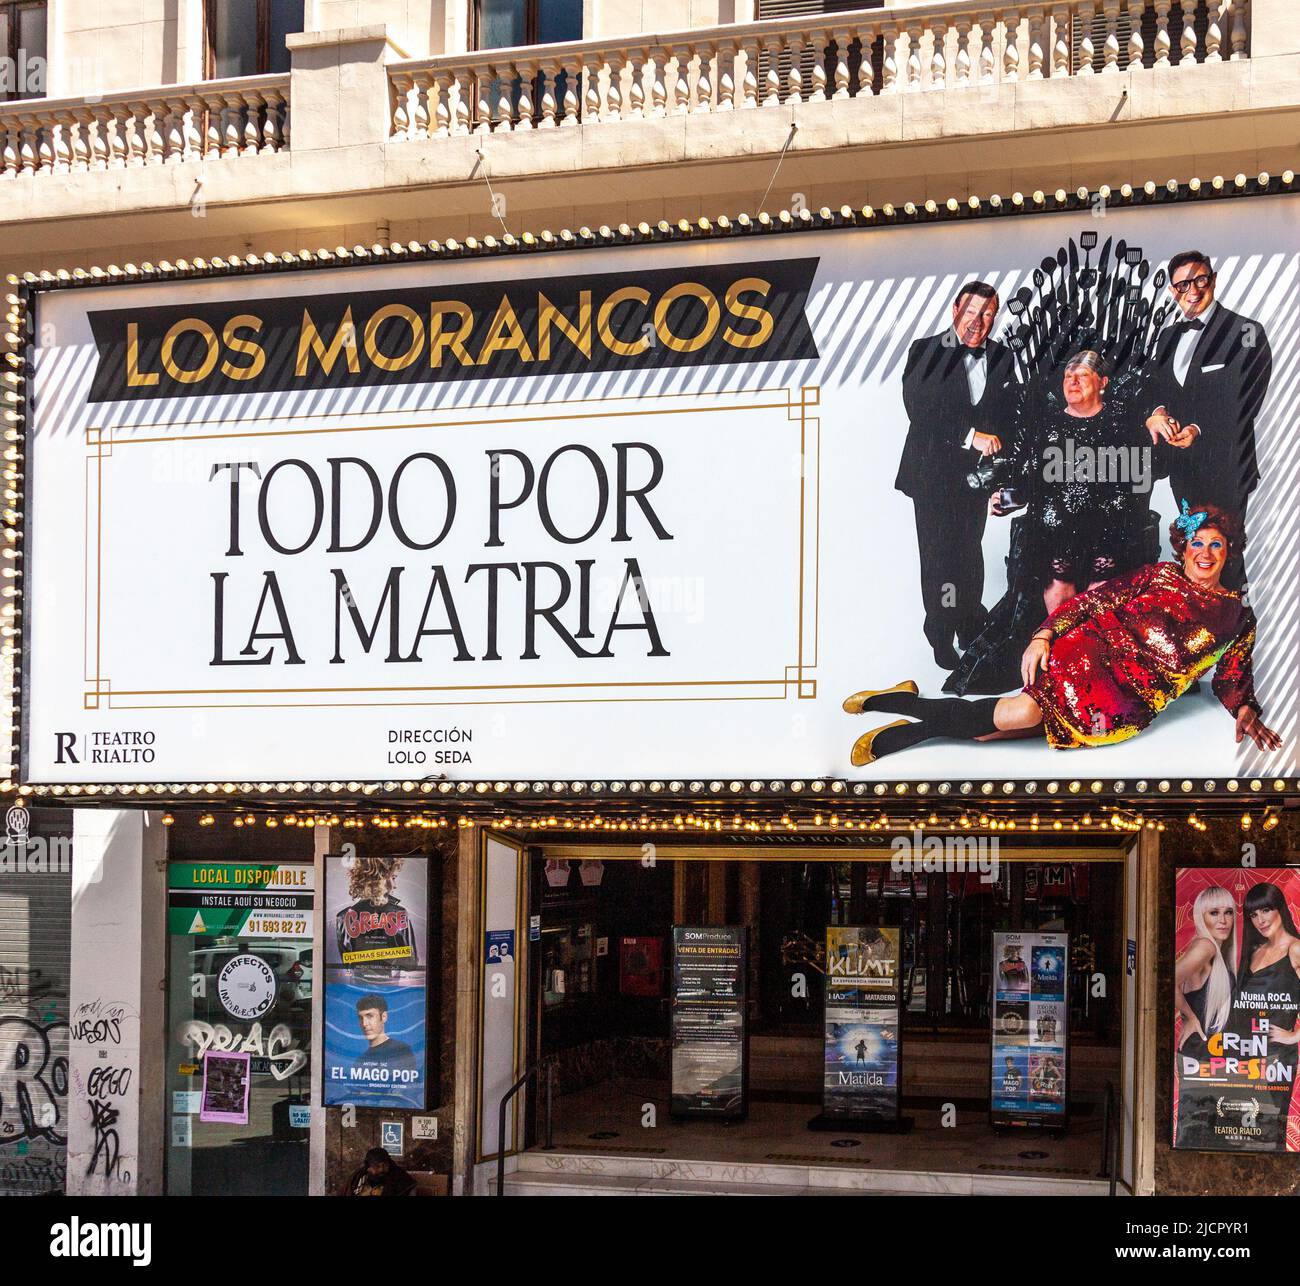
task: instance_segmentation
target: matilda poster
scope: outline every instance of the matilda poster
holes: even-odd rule
[[[1298,1040],[1297,1012],[1300,1007],[1300,934],[1295,923],[1300,901],[1300,869],[1188,868],[1176,871],[1174,993],[1172,997],[1174,1032],[1174,1147],[1209,1151],[1300,1152],[1300,1116],[1293,1100]]]
[[[993,1029],[991,1053],[991,1118],[993,1125],[1064,1125],[1067,1110],[1066,1081],[1068,1046],[1068,977],[1069,943],[1067,934],[999,933],[994,934],[993,989]]]
[[[425,857],[364,855],[354,852],[326,856],[326,983],[323,1102],[327,1105],[421,1108],[426,1105],[427,1071],[427,870]]]
[[[827,927],[823,1107],[828,1117],[890,1119],[898,1116],[900,1083],[899,1068],[900,1005],[899,932],[897,928],[852,927]]]

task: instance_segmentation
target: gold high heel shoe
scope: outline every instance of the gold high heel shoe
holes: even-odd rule
[[[903,694],[918,695],[918,686],[913,680],[906,680],[888,688],[873,690],[869,689],[856,692],[843,701],[842,707],[845,712],[851,714],[860,714],[864,712],[865,701],[877,696],[896,693]]]
[[[874,729],[858,738],[851,751],[851,763],[856,767],[863,767],[873,762],[877,757],[874,753],[872,747],[877,736],[888,729],[909,725],[910,721],[905,719],[900,719],[888,724]]]

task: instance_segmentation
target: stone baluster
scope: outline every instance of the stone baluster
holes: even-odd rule
[[[514,127],[513,79],[515,66],[511,63],[493,65],[491,71],[497,90],[497,99],[495,116],[493,122],[493,131],[499,133],[512,132]]]
[[[765,75],[765,91],[762,104],[765,107],[778,107],[781,101],[778,61],[783,45],[781,37],[774,35],[768,37],[764,43],[767,59],[767,69]]]
[[[684,115],[689,112],[690,94],[690,82],[689,78],[691,50],[686,46],[674,46],[671,52],[674,62],[673,115]]]
[[[718,102],[717,106],[719,111],[729,111],[734,109],[736,88],[735,75],[738,45],[734,42],[722,42],[717,48],[718,88]]]
[[[134,168],[144,165],[147,161],[149,144],[148,135],[149,110],[147,104],[139,103],[127,108],[127,139],[129,147],[129,165]]]
[[[978,57],[978,80],[982,85],[996,82],[996,19],[992,10],[979,13],[980,45]]]
[[[1105,34],[1103,74],[1115,74],[1119,72],[1120,47],[1119,42],[1119,19],[1122,0],[1104,0]]]
[[[174,164],[181,160],[185,145],[181,137],[181,126],[177,120],[175,99],[159,99],[154,109],[156,121],[155,128],[162,141],[162,154],[152,158],[164,164]]]
[[[603,60],[600,55],[590,51],[583,54],[584,120],[588,123],[595,123],[599,120],[602,101],[600,85],[600,73]]]
[[[695,89],[695,100],[694,111],[705,113],[710,112],[712,105],[712,87],[710,70],[711,48],[706,44],[692,47],[692,57],[697,60],[697,75]]]
[[[1042,6],[1029,10],[1027,16],[1027,33],[1028,39],[1027,52],[1028,72],[1026,77],[1030,80],[1044,79],[1045,74],[1045,39],[1046,11]]]
[[[1070,10],[1066,4],[1058,4],[1055,8],[1053,14],[1054,25],[1052,55],[1052,77],[1065,77],[1070,75],[1071,61],[1070,30]]]
[[[1005,41],[1003,55],[1003,81],[1016,81],[1020,78],[1019,69],[1020,60],[1019,49],[1019,12],[1016,8],[1004,12]]]
[[[95,168],[94,160],[95,112],[85,105],[70,109],[71,164],[73,169],[80,171]]]
[[[431,137],[449,137],[452,130],[452,108],[451,91],[456,78],[450,69],[442,68],[434,73],[425,94],[433,96],[432,106],[426,109],[428,116],[428,126]]]
[[[24,115],[17,118],[20,139],[19,148],[19,170],[23,173],[36,173],[40,167],[40,159],[36,140],[39,127],[39,119]]]
[[[207,91],[202,93],[200,99],[204,114],[203,156],[208,157],[219,157],[222,137],[222,112],[224,101],[219,93]]]
[[[472,130],[473,74],[466,69],[456,71],[454,78],[455,87],[454,122],[454,132],[458,135],[468,135]]]
[[[962,15],[955,18],[956,34],[956,43],[954,63],[954,79],[956,84],[964,86],[971,82],[972,70],[969,44],[972,21],[970,15]]]
[[[3,136],[3,143],[0,147],[0,173],[6,178],[12,178],[18,171],[18,131],[15,117],[7,116],[0,123],[0,132]]]
[[[1209,63],[1222,61],[1222,40],[1223,32],[1222,19],[1228,14],[1229,0],[1209,0],[1207,7],[1206,51],[1204,61]]]
[[[757,72],[759,63],[760,43],[757,38],[747,36],[738,44],[745,64],[740,84],[741,93],[740,105],[743,110],[757,108],[759,102]]]
[[[636,48],[628,51],[627,55],[628,75],[628,92],[625,116],[630,119],[642,119],[646,116],[644,79],[648,54],[646,48]]]
[[[190,153],[187,123],[188,103],[184,97],[168,99],[167,105],[168,129],[167,138],[168,162],[177,163],[189,159]]]
[[[1168,25],[1172,0],[1154,0],[1155,6],[1157,28],[1154,43],[1155,67],[1170,67],[1171,41]]]
[[[55,111],[47,123],[46,129],[51,141],[51,170],[57,173],[67,173],[72,169],[71,129],[73,121],[71,114],[65,111]]]
[[[491,70],[482,66],[475,75],[476,97],[474,132],[481,134],[489,132],[491,128],[492,108],[490,99],[492,83]]]
[[[155,100],[147,104],[149,123],[147,138],[147,146],[146,164],[161,164],[165,162],[167,152],[168,110],[166,102],[162,100]]]
[[[908,49],[906,67],[906,91],[915,92],[921,90],[922,70],[920,45],[923,28],[920,22],[909,22],[906,28],[908,43]]]
[[[654,45],[647,48],[646,69],[649,85],[649,95],[646,113],[648,117],[661,118],[667,114],[667,104],[668,92],[666,80],[666,64],[668,60],[668,51],[662,46]]]
[[[393,76],[393,90],[394,96],[391,126],[391,136],[396,139],[410,139],[410,119],[408,111],[408,100],[414,77],[406,73],[396,72]]]
[[[1247,35],[1246,20],[1246,7],[1249,0],[1231,0],[1232,19],[1231,34],[1231,60],[1243,60],[1246,56]]]
[[[255,155],[261,150],[261,117],[264,101],[263,96],[256,91],[247,91],[242,94],[246,107],[246,115],[244,123],[244,139],[240,155]]]
[[[284,126],[287,115],[287,99],[280,90],[269,90],[266,97],[267,104],[263,146],[263,152],[278,152],[286,146],[286,140]],[[425,125],[427,130],[427,119]]]
[[[516,130],[524,131],[534,130],[534,83],[537,71],[537,63],[531,60],[526,60],[513,65],[513,69],[519,80]],[[611,69],[611,90],[617,82],[617,73]]]
[[[541,117],[537,124],[537,129],[548,130],[557,128],[558,103],[556,97],[556,88],[559,65],[555,60],[545,60],[540,63],[539,72],[540,98],[539,103]]]
[[[108,107],[108,121],[109,127],[107,139],[109,168],[124,168],[129,161],[130,147],[127,121],[132,119],[127,108],[121,104]]]
[[[1180,40],[1180,67],[1187,68],[1194,68],[1197,62],[1198,40],[1191,12],[1192,7],[1190,1],[1184,9],[1184,20]],[[1211,2],[1207,9],[1213,6]]]
[[[898,93],[898,45],[900,37],[900,28],[896,23],[890,22],[882,30],[882,61],[881,94],[889,94]]]
[[[239,150],[241,137],[240,117],[243,109],[243,99],[238,93],[228,92],[222,95],[223,107],[222,113],[220,153],[222,157],[236,156]]]
[[[412,120],[412,128],[415,138],[427,138],[431,136],[431,118],[439,109],[438,81],[435,75],[425,72],[413,77],[414,97]]]
[[[36,153],[38,171],[48,173],[52,171],[55,165],[54,146],[55,127],[48,121],[37,117],[32,120],[38,137]]]
[[[1128,0],[1128,11],[1130,19],[1130,33],[1127,52],[1128,66],[1137,69],[1142,67],[1145,46],[1142,31],[1142,17],[1145,11],[1146,0]]]
[[[833,37],[830,31],[817,32],[813,30],[808,39],[814,54],[811,82],[807,101],[828,101],[828,83],[826,65],[830,47]]]
[[[88,165],[95,170],[104,170],[109,167],[110,157],[109,142],[107,130],[112,114],[98,105],[94,105],[89,109],[87,126],[88,134],[89,156]]]
[[[943,91],[946,87],[947,68],[946,49],[947,19],[940,18],[930,20],[929,27],[931,38],[931,53],[929,89]]]
[[[622,118],[622,71],[624,63],[623,55],[616,50],[606,55],[607,79],[607,88],[604,107],[601,116],[602,120],[616,121]]]
[[[788,77],[788,89],[786,101],[793,104],[801,104],[804,100],[803,87],[802,55],[806,43],[803,36],[797,32],[791,34],[787,42],[790,54],[790,63]]]
[[[860,57],[856,78],[852,81],[856,94],[868,97],[873,96],[875,92],[874,77],[873,50],[876,38],[880,35],[879,29],[873,24],[863,23],[848,34],[849,44],[855,36],[859,43]]]
[[[850,97],[852,80],[849,61],[850,49],[854,36],[853,30],[846,28],[840,28],[828,33],[835,46],[834,87],[830,95],[835,99],[842,99]],[[870,68],[870,43],[868,42],[864,50],[866,65]]]
[[[185,154],[187,159],[199,159],[203,154],[204,140],[201,131],[203,101],[201,96],[191,97],[187,96],[184,101],[182,117]]]
[[[1080,35],[1078,62],[1076,75],[1094,75],[1095,46],[1093,32],[1097,7],[1095,3],[1084,2],[1079,5],[1077,13]]]

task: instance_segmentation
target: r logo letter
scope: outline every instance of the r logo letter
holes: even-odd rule
[[[79,760],[75,752],[76,734],[65,732],[55,733],[56,741],[56,762],[60,764],[67,762],[78,764]]]

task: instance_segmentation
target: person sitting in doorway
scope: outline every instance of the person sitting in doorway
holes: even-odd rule
[[[363,1163],[349,1178],[340,1196],[415,1196],[416,1182],[408,1172],[394,1162],[385,1148],[375,1147],[367,1152]]]

